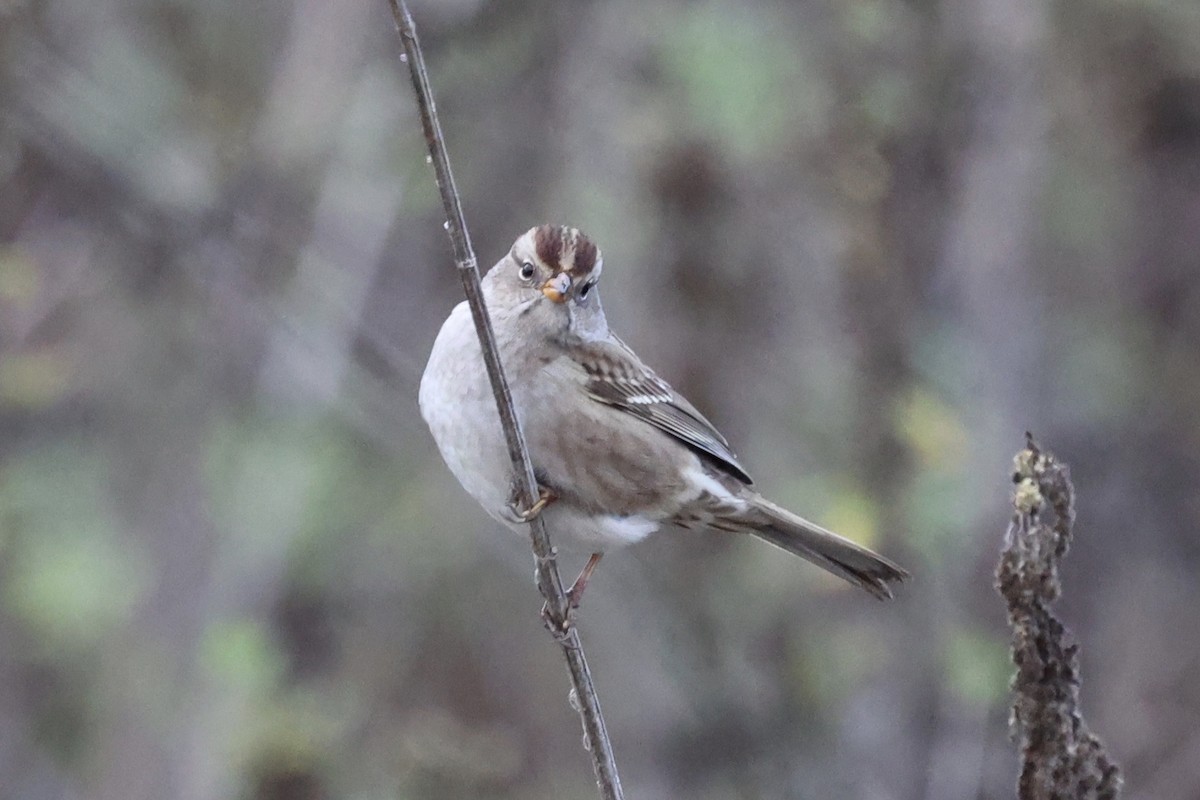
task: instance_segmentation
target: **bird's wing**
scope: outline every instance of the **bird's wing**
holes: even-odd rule
[[[675,437],[732,476],[748,485],[753,482],[720,432],[681,395],[645,365],[630,348],[614,336],[606,340],[574,344],[567,349],[567,355],[573,365],[581,369],[585,390],[592,399],[625,412]]]

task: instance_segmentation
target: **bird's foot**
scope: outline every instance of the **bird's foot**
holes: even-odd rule
[[[539,485],[539,498],[529,509],[521,509],[519,504],[520,500],[520,489],[514,485],[507,504],[502,511],[503,516],[511,522],[515,524],[529,523],[534,519],[549,505],[557,499],[557,495],[549,488]]]
[[[565,645],[569,643],[571,631],[574,627],[574,612],[577,607],[568,603],[563,616],[560,620],[551,610],[548,601],[542,607],[540,614],[544,626],[559,644]]]
[[[603,553],[593,553],[567,592],[567,597],[569,608],[574,610],[579,608],[584,591],[594,571],[602,558]]]
[[[591,576],[602,557],[604,553],[593,553],[580,573],[566,593],[565,598],[567,602],[563,616],[561,620],[552,612],[548,602],[543,604],[541,612],[541,617],[546,628],[560,643],[566,643],[574,624],[574,613],[579,609],[584,591]]]

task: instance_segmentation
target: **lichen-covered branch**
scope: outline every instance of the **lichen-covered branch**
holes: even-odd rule
[[[473,317],[512,462],[519,502],[523,508],[531,508],[540,494],[500,359],[491,323],[482,296],[477,262],[469,236],[460,200],[456,190],[414,22],[404,0],[389,0],[403,50],[402,60],[407,63],[417,100],[422,124],[446,216],[446,225],[458,270]],[[564,652],[572,682],[571,703],[580,715],[600,794],[606,800],[621,800],[623,796],[615,759],[578,632],[568,621],[569,607],[544,521],[537,515],[529,524],[539,589],[546,602],[546,615]]]
[[[1067,466],[1057,461],[1052,454],[1041,451],[1029,433],[1026,446],[1014,459],[1014,512],[996,574],[997,588],[1007,603],[1012,636],[1012,655],[1017,671],[1012,683],[1016,695],[1010,723],[1021,748],[1022,764],[1018,785],[1019,800],[1107,800],[1119,797],[1122,783],[1119,767],[1112,761],[1099,739],[1090,732],[1078,705],[1081,682],[1077,642],[1049,607],[1062,594],[1058,567],[1072,540],[1074,517],[1074,490]]]

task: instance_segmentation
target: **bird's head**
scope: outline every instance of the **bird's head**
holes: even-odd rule
[[[598,247],[576,228],[544,224],[530,230],[517,239],[510,251],[485,277],[484,288],[490,311],[501,313],[515,313],[524,318],[535,319],[585,338],[601,334],[607,330],[596,287],[604,263]]]

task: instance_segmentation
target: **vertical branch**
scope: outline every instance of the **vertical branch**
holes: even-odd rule
[[[1111,760],[1099,739],[1091,733],[1079,710],[1080,672],[1077,642],[1048,606],[1062,594],[1058,566],[1069,546],[1075,517],[1074,490],[1067,466],[1057,461],[1052,454],[1041,451],[1028,433],[1027,444],[1014,461],[1014,513],[997,570],[997,587],[1008,604],[1010,626],[1013,630],[1012,653],[1017,672],[1012,685],[1016,693],[1012,715],[1014,731],[1020,740],[1023,764],[1017,788],[1020,800],[1056,800],[1063,797],[1085,800],[1115,800],[1120,794],[1122,780],[1119,767]]]
[[[482,296],[477,262],[469,237],[461,204],[453,179],[425,65],[412,16],[403,0],[389,0],[403,50],[401,60],[407,62],[417,100],[426,141],[435,171],[455,260],[472,315],[498,410],[512,464],[518,499],[523,508],[532,508],[539,496],[535,475],[498,352],[491,323]],[[537,516],[529,524],[539,590],[545,599],[550,625],[563,633],[554,634],[564,652],[573,687],[570,700],[580,714],[585,734],[585,745],[591,755],[598,787],[604,800],[623,799],[617,767],[577,629],[568,624],[569,608],[543,517]]]

